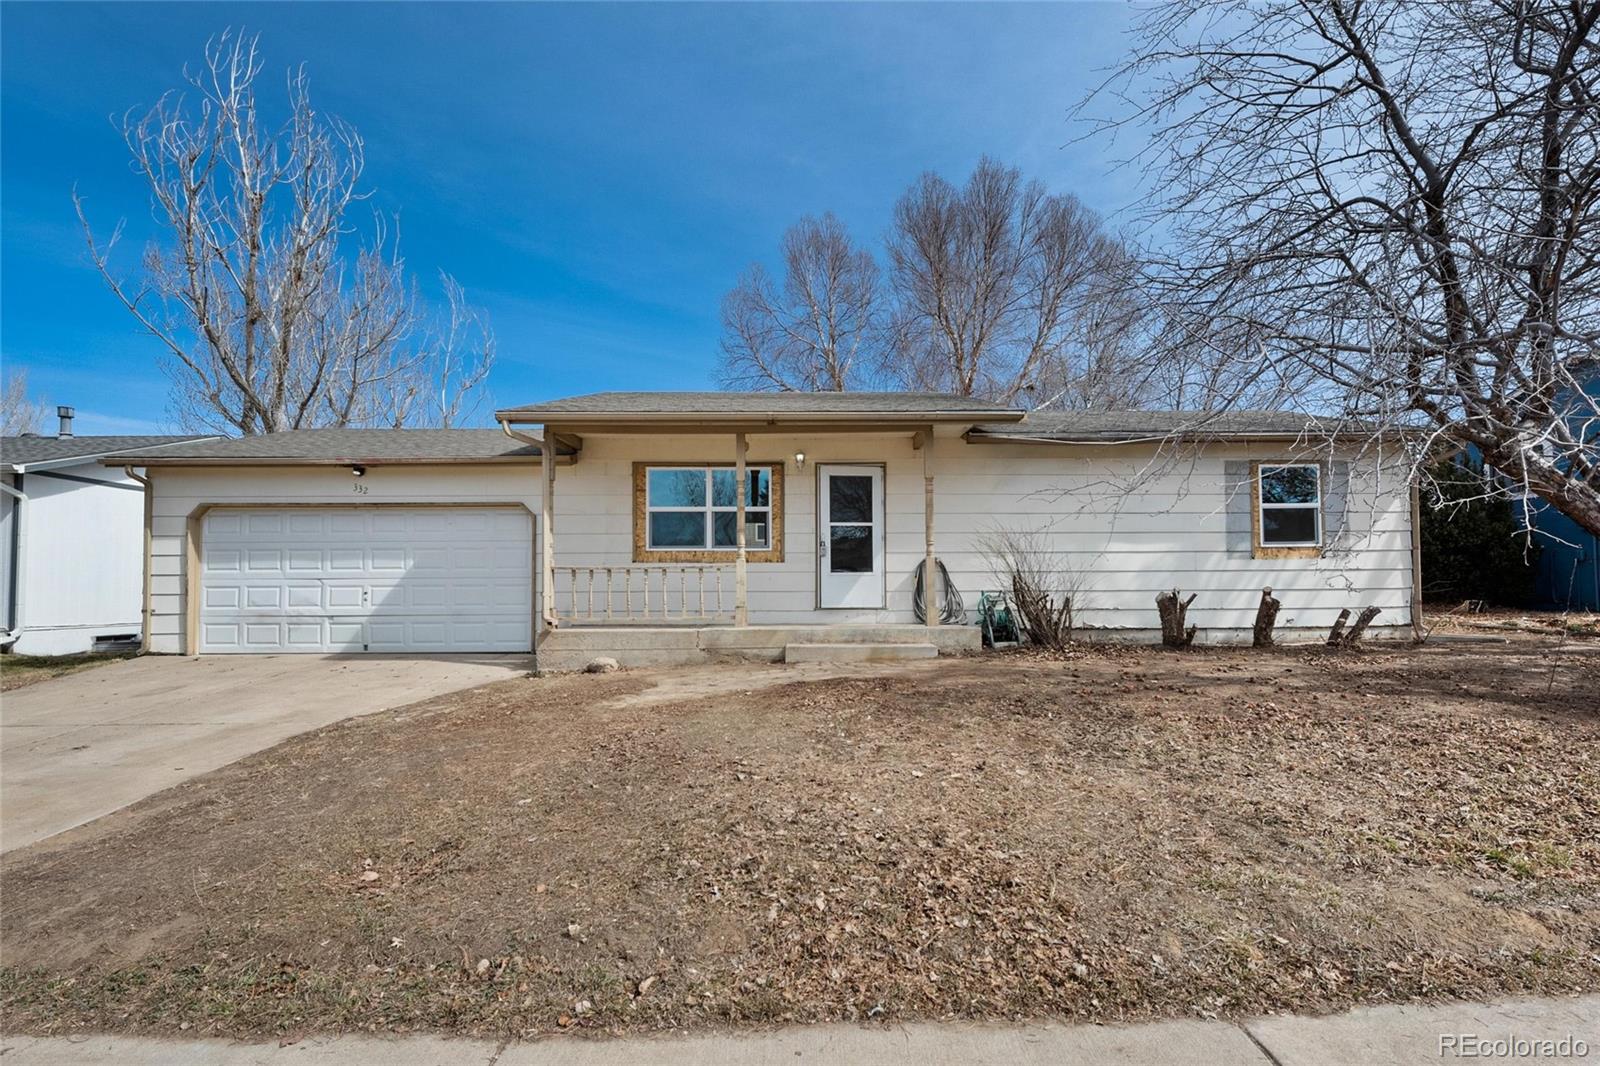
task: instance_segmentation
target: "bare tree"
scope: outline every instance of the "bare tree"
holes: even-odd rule
[[[23,367],[7,370],[3,384],[0,388],[0,432],[7,436],[38,432],[46,411],[43,405],[30,399],[27,381],[27,371]]]
[[[863,357],[876,341],[879,271],[871,254],[857,247],[832,212],[804,218],[785,233],[782,246],[784,274],[781,290],[760,263],[752,266],[723,300],[723,381],[726,386],[785,391],[839,391],[863,385],[869,365]]]
[[[115,276],[109,263],[122,226],[103,245],[94,238],[82,199],[74,196],[93,260],[118,298],[164,348],[176,412],[184,423],[246,434],[365,423],[440,413],[430,404],[398,408],[383,401],[438,358],[437,336],[420,321],[419,302],[383,218],[375,213],[370,228],[359,233],[350,216],[362,200],[363,141],[352,126],[314,110],[304,70],[291,71],[287,80],[289,120],[277,131],[267,129],[258,109],[254,84],[262,68],[255,38],[227,32],[207,44],[203,69],[186,75],[197,99],[170,93],[143,115],[125,115],[122,130],[136,169],[150,185],[154,213],[169,239],[147,247],[137,281]]]
[[[1098,218],[1071,195],[1048,193],[1041,183],[1024,181],[1020,171],[985,157],[962,188],[933,173],[925,174],[897,203],[888,246],[891,277],[897,301],[893,361],[908,385],[1016,402],[1078,393],[1086,404],[1102,398],[1088,384],[1107,381],[1103,368],[1140,314],[1128,250],[1104,230]],[[1120,383],[1112,396],[1125,401]]]
[[[460,284],[452,277],[441,272],[441,284],[446,296],[446,307],[441,324],[429,328],[420,347],[421,355],[390,380],[384,392],[372,398],[378,407],[363,414],[362,421],[394,427],[423,424],[442,428],[455,428],[479,413],[484,401],[484,385],[494,363],[496,348],[495,335],[484,314],[470,305]]]
[[[1506,480],[1505,491],[1538,495],[1591,531],[1600,532],[1600,400],[1590,388],[1600,354],[1600,5],[1592,0],[1454,0],[1425,4],[1364,3],[1356,0],[1173,0],[1149,11],[1133,31],[1134,53],[1093,101],[1131,101],[1131,108],[1093,126],[1100,135],[1131,125],[1152,136],[1136,160],[1159,177],[1151,207],[1170,237],[1159,297],[1175,309],[1171,321],[1206,324],[1173,335],[1172,357],[1199,364],[1225,394],[1288,381],[1306,406],[1412,430],[1417,466],[1440,446],[1475,446]]]

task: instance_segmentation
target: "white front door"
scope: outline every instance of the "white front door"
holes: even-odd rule
[[[819,603],[822,608],[882,608],[885,601],[884,470],[876,465],[819,465]]]

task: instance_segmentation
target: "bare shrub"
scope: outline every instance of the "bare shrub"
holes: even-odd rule
[[[1072,642],[1074,634],[1074,600],[1080,589],[1079,575],[1058,553],[1048,550],[1041,532],[1000,528],[987,535],[978,545],[994,575],[1010,593],[1018,623],[1030,643],[1056,650],[1063,649]]]

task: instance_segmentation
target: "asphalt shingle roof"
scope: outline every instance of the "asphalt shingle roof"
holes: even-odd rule
[[[193,460],[249,463],[294,462],[365,463],[402,462],[509,461],[539,457],[539,448],[507,437],[500,429],[315,429],[284,432],[210,441],[160,450],[147,456],[152,463],[173,463]]]
[[[999,414],[1013,410],[1005,404],[952,394],[916,392],[742,392],[710,391],[702,392],[601,392],[500,410],[496,417],[535,421],[544,416],[706,415],[829,414],[893,415],[944,414]]]
[[[88,458],[161,448],[185,442],[209,439],[203,436],[165,435],[92,435],[65,437],[36,435],[0,436],[0,465],[8,469],[37,463],[80,458]]]
[[[1152,440],[1176,435],[1191,439],[1212,439],[1253,436],[1322,436],[1339,433],[1372,433],[1376,427],[1358,421],[1283,411],[1043,411],[1030,413],[1019,423],[978,423],[972,431],[981,436],[1005,438],[1028,438],[1101,443],[1106,442]]]

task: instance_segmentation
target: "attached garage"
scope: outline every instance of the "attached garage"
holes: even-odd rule
[[[330,430],[297,431],[191,444],[137,458],[147,475],[147,651],[179,654],[530,653],[537,641],[536,530],[542,483],[538,439],[513,438],[498,430]]]
[[[532,521],[525,507],[361,507],[213,508],[202,517],[199,629],[201,653],[338,652],[522,652],[532,648]]]

